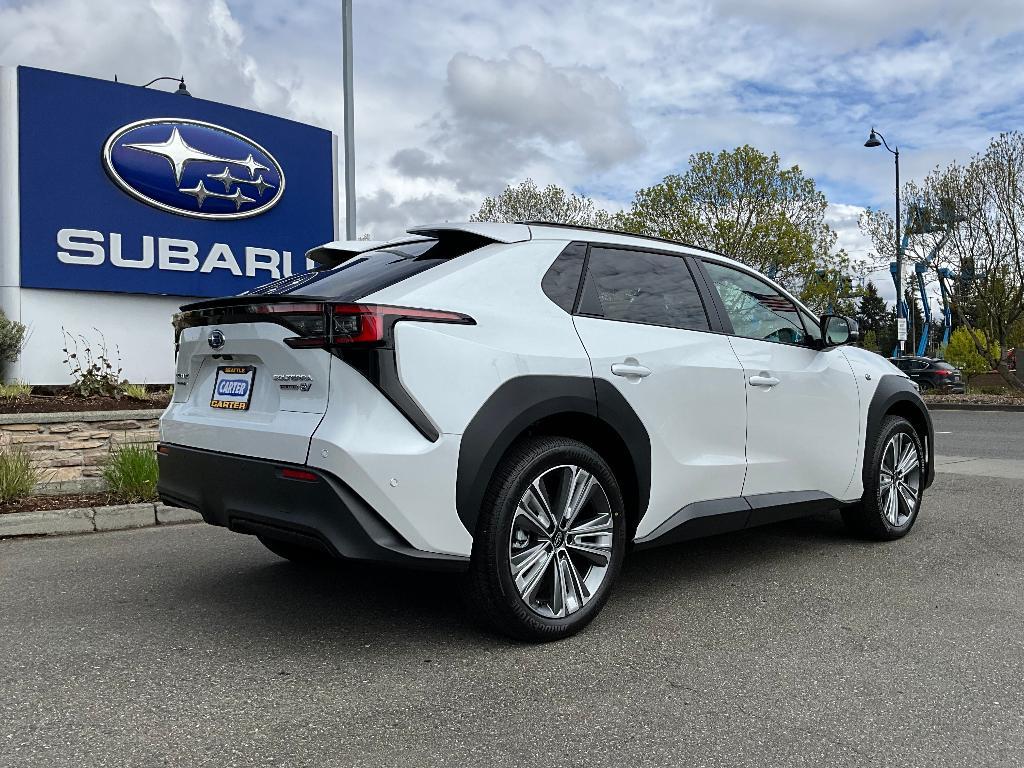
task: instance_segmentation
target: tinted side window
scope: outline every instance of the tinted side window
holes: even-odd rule
[[[712,262],[705,262],[706,269],[721,298],[732,323],[736,335],[754,339],[796,344],[807,343],[808,337],[795,304],[772,287],[742,271]]]
[[[570,243],[561,253],[545,274],[542,281],[542,290],[552,301],[567,312],[572,313],[578,290],[587,248],[586,243]]]
[[[686,262],[682,257],[628,250],[592,247],[586,276],[581,312],[607,319],[685,329],[708,330],[709,324],[704,307]]]

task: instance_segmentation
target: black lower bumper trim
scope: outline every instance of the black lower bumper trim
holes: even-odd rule
[[[162,443],[158,454],[160,469],[158,492],[163,502],[197,510],[207,523],[226,527],[237,532],[273,538],[319,549],[339,558],[437,570],[462,570],[468,566],[469,558],[421,551],[411,545],[356,493],[338,478],[318,469]],[[282,468],[293,467],[316,476],[316,480],[293,479],[282,476]]]

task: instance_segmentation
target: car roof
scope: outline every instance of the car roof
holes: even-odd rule
[[[716,251],[660,237],[635,234],[601,228],[532,220],[511,223],[487,222],[448,222],[412,227],[406,231],[411,234],[438,238],[442,232],[458,232],[472,234],[495,242],[506,243],[524,242],[533,239],[543,240],[582,241],[635,247],[646,246],[665,251],[673,251],[701,257],[711,256],[715,260],[757,274],[761,274],[746,265]]]

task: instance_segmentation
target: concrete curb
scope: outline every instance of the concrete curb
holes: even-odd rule
[[[203,521],[200,514],[191,510],[150,503],[57,510],[23,512],[0,515],[0,537],[40,536],[100,532],[169,525]]]
[[[930,403],[926,400],[924,401],[930,411],[945,410],[979,411],[1002,412],[1024,412],[1024,406],[1020,405],[978,404],[934,403]]]
[[[146,420],[159,418],[164,412],[163,407],[156,409],[144,409],[126,410],[36,413],[22,413],[0,414],[0,425],[27,423],[87,422],[108,421]]]

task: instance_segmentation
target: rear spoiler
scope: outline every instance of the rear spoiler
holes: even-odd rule
[[[357,255],[370,251],[390,246],[417,242],[431,238],[415,235],[384,241],[359,240],[333,241],[313,248],[306,252],[306,258],[313,261],[322,266],[335,267]]]

